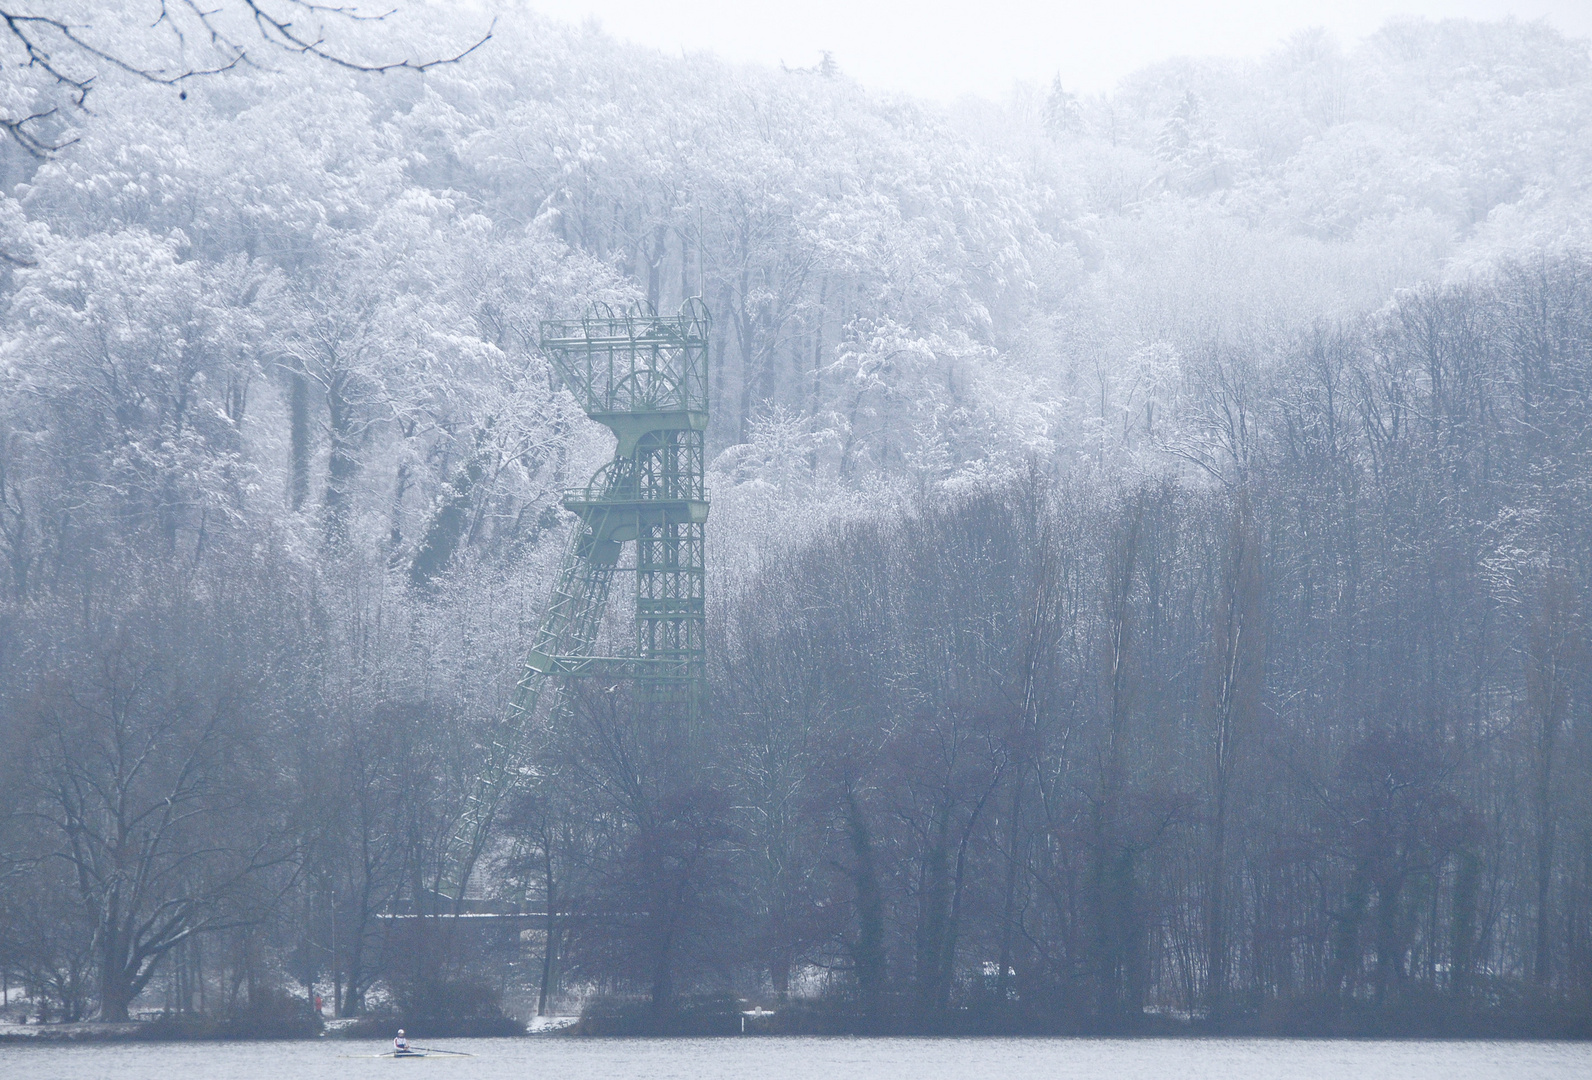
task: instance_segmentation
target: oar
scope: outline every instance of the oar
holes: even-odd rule
[[[447,1054],[457,1056],[474,1056],[473,1054],[465,1052],[457,1052],[443,1049],[414,1046],[410,1049],[430,1053],[436,1053]]]

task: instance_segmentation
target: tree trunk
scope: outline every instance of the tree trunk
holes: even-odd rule
[[[308,496],[311,446],[311,437],[309,413],[309,380],[301,373],[295,372],[291,378],[290,409],[290,445],[291,467],[290,499],[291,508],[296,512],[301,510]]]
[[[997,1000],[1004,1004],[1010,992],[1010,973],[1012,969],[1012,944],[1016,915],[1016,902],[1017,884],[1022,860],[1019,855],[1020,822],[1024,787],[1024,774],[1020,774],[1014,786],[1010,812],[1007,865],[1003,890],[1002,911],[996,992]]]
[[[1127,731],[1133,689],[1133,601],[1139,544],[1147,497],[1138,492],[1111,553],[1107,584],[1108,673],[1105,758],[1100,779],[1100,793],[1093,817],[1091,889],[1097,1012],[1101,1019],[1111,1023],[1124,1015],[1130,994],[1127,983],[1137,904],[1134,857],[1124,832],[1121,804],[1126,783]]]
[[[948,850],[949,806],[942,804],[935,821],[930,847],[924,854],[920,875],[918,927],[916,937],[916,971],[913,1010],[915,1021],[921,1025],[932,1025],[938,1021],[940,1012],[941,986],[949,893],[949,854]]]
[[[336,379],[328,390],[327,401],[330,431],[330,450],[324,499],[327,538],[334,543],[346,542],[354,492],[354,481],[358,471],[357,437],[354,431],[355,406],[343,394],[342,379]]]
[[[135,993],[132,988],[132,982],[119,958],[110,954],[111,945],[102,952],[99,1019],[105,1022],[126,1022],[129,1018],[129,1008]]]
[[[844,806],[849,839],[854,861],[851,875],[856,894],[859,939],[849,948],[859,983],[864,1030],[877,1030],[885,1020],[886,961],[882,896],[875,865],[871,835],[854,789],[848,786],[844,794]]]
[[[556,903],[552,845],[550,829],[548,842],[544,846],[543,864],[546,923],[546,934],[537,1009],[537,1016],[546,1016],[549,998],[555,970],[558,947],[558,928],[555,917]]]
[[[655,928],[651,936],[654,948],[650,994],[650,1003],[655,1019],[661,1019],[672,1005],[674,992],[673,973],[673,957],[674,935],[673,905],[666,901],[658,906],[666,909],[652,914],[651,921]]]
[[[1333,945],[1333,956],[1329,977],[1329,991],[1335,996],[1343,995],[1349,975],[1359,970],[1360,956],[1360,931],[1367,904],[1369,887],[1364,867],[1357,867],[1352,879],[1343,910],[1332,915],[1336,924]]]
[[[1207,923],[1207,960],[1208,964],[1207,1015],[1214,1020],[1219,1020],[1224,1010],[1228,983],[1226,930],[1225,855],[1227,800],[1225,777],[1218,781],[1212,829],[1210,869],[1209,873]]]
[[[471,453],[439,495],[436,508],[411,563],[410,572],[411,583],[418,587],[425,587],[446,568],[459,547],[467,538],[470,510],[476,488],[487,475],[486,450],[494,418],[489,417],[475,433]]]
[[[1533,979],[1538,985],[1547,986],[1552,977],[1550,896],[1555,859],[1557,813],[1555,786],[1559,734],[1568,705],[1566,655],[1570,649],[1570,613],[1563,607],[1563,595],[1569,591],[1568,583],[1555,579],[1541,589],[1538,615],[1528,635],[1526,680],[1527,706],[1533,724],[1534,750],[1532,795],[1535,831],[1535,905]]]

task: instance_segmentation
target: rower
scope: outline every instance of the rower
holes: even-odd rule
[[[394,1051],[397,1054],[407,1053],[410,1048],[403,1029],[399,1029],[397,1036],[393,1039]]]

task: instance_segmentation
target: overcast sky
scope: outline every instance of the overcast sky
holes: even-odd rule
[[[703,0],[530,0],[530,6],[569,22],[595,18],[612,34],[665,49],[709,50],[731,60],[806,66],[816,63],[821,50],[831,50],[842,69],[866,85],[945,100],[969,93],[1002,97],[1015,80],[1047,83],[1058,71],[1068,88],[1086,91],[1109,89],[1120,77],[1148,63],[1176,55],[1259,56],[1299,30],[1323,26],[1347,42],[1371,32],[1388,19],[1399,15],[1542,18],[1575,37],[1592,37],[1592,0],[1153,0],[1092,0],[1082,3],[1021,0]]]

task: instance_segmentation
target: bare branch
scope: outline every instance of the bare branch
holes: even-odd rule
[[[159,13],[149,28],[170,32],[179,58],[186,57],[191,36],[202,37],[215,55],[214,63],[192,65],[184,60],[169,67],[136,62],[124,49],[94,43],[87,27],[56,16],[0,8],[1,40],[8,38],[24,57],[15,70],[40,72],[65,95],[73,108],[86,111],[100,69],[110,68],[151,84],[169,86],[224,73],[256,60],[246,43],[229,35],[222,21],[230,14],[247,21],[267,46],[294,54],[309,56],[345,70],[378,74],[399,70],[421,72],[462,61],[492,39],[497,21],[467,47],[445,56],[368,62],[356,58],[334,45],[327,36],[325,18],[355,23],[382,22],[397,12],[395,8],[368,15],[354,6],[321,4],[308,0],[220,0],[212,7],[195,0],[160,0]],[[61,113],[59,105],[11,116],[0,115],[0,126],[18,146],[35,158],[48,158],[77,140],[52,138],[40,130]],[[295,14],[314,21],[313,31],[295,18]]]

